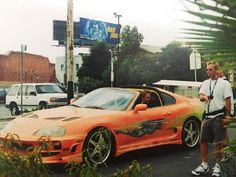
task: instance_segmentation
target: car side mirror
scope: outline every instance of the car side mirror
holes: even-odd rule
[[[72,98],[71,100],[70,98],[70,104],[74,103],[76,100],[76,98]]]
[[[30,92],[31,97],[32,96],[36,96],[36,92]]]
[[[147,105],[145,104],[137,104],[134,109],[134,112],[137,113],[139,111],[145,111],[147,109]]]

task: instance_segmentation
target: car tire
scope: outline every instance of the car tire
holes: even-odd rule
[[[83,150],[83,160],[86,162],[88,162],[95,165],[101,165],[105,163],[112,157],[113,153],[113,140],[112,135],[109,130],[108,130],[104,128],[97,128],[99,129],[94,129],[93,131],[89,133],[84,143]]]
[[[15,116],[20,115],[20,112],[18,107],[16,103],[11,103],[10,106],[10,111],[12,116]]]
[[[39,105],[39,110],[42,110],[47,108],[47,106],[46,102],[40,102]]]
[[[192,148],[196,147],[199,143],[200,135],[200,124],[198,120],[193,118],[193,119],[191,118],[186,120],[183,126],[182,133],[182,144],[187,148]]]

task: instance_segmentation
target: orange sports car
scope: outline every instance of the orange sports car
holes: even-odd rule
[[[80,162],[86,156],[89,161],[95,164],[100,164],[106,161],[113,156],[118,156],[124,153],[135,150],[145,148],[168,144],[182,144],[189,148],[195,147],[199,141],[199,136],[203,106],[198,100],[178,95],[155,87],[137,86],[128,86],[124,88],[100,88],[93,91],[76,100],[70,105],[53,109],[43,110],[23,114],[7,124],[0,132],[0,138],[4,138],[9,133],[18,135],[22,146],[18,147],[18,151],[24,153],[27,148],[38,146],[38,139],[43,136],[49,136],[53,146],[47,152],[42,151],[43,162],[48,163],[66,163],[72,161]],[[151,91],[151,98],[150,107],[144,104],[140,104],[140,92],[146,89]],[[82,153],[85,149],[87,153]]]

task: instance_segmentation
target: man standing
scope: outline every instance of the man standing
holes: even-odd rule
[[[209,173],[208,158],[207,160],[208,152],[208,143],[216,142],[215,152],[216,158],[216,162],[212,172],[213,177],[220,177],[220,169],[219,162],[222,156],[221,149],[223,148],[226,131],[226,127],[225,129],[224,124],[223,118],[224,119],[230,115],[231,103],[231,87],[229,83],[221,78],[217,78],[217,74],[219,67],[218,63],[208,62],[207,65],[207,72],[209,79],[205,80],[202,85],[199,92],[200,94],[200,101],[204,102],[204,106],[205,110],[204,115],[204,120],[202,124],[201,131],[200,145],[201,153],[201,158],[202,162],[195,170],[191,171],[192,175],[197,176],[204,175]]]

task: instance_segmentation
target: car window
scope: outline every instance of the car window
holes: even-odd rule
[[[36,85],[35,87],[38,94],[51,93],[64,93],[59,87],[58,85]]]
[[[8,90],[8,95],[11,96],[17,95],[16,94],[17,90],[19,86],[11,86],[9,92]]]
[[[26,87],[28,86],[24,85],[23,86],[23,96],[27,95],[26,94]],[[18,96],[21,95],[21,85],[20,87],[17,94]]]
[[[155,92],[151,92],[151,100],[150,107],[154,107],[161,106],[162,105],[160,99],[160,98]]]
[[[163,101],[163,104],[166,105],[171,105],[176,103],[176,102],[175,98],[165,93],[161,92],[160,94]]]
[[[26,94],[27,95],[29,96],[31,92],[35,92],[34,86],[29,85],[28,87],[27,85]]]

